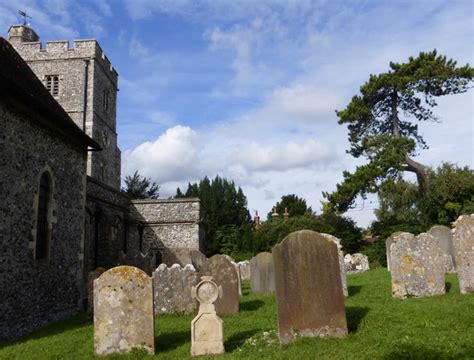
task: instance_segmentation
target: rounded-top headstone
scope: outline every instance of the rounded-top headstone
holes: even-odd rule
[[[250,282],[252,293],[257,294],[263,295],[267,295],[273,293],[275,288],[274,280],[274,276],[273,257],[271,253],[267,252],[262,252],[253,257],[250,261]]]

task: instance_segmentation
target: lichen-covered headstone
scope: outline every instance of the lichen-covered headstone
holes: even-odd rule
[[[428,232],[430,234],[437,240],[439,245],[441,249],[446,255],[446,265],[445,263],[446,272],[454,272],[455,265],[454,258],[454,249],[453,245],[452,232],[450,228],[446,226],[440,225],[436,225],[431,228]]]
[[[245,261],[238,262],[239,267],[242,281],[243,280],[250,280],[250,262],[247,260],[243,260]]]
[[[370,269],[369,265],[369,261],[367,256],[363,254],[357,253],[353,253],[355,254],[346,254],[344,258],[344,261],[347,275],[348,274],[354,274],[367,271]]]
[[[137,268],[129,266],[118,266],[107,271],[94,281],[94,350],[96,355],[103,355],[115,353],[124,353],[136,348],[141,349],[152,355],[155,351],[153,301],[153,288],[152,279],[143,271]]]
[[[411,296],[421,297],[445,294],[445,283],[444,254],[441,250],[437,241],[430,234],[422,233],[415,237],[413,234],[402,232],[394,238],[390,248],[392,288],[392,296],[398,298],[406,298]]]
[[[454,224],[453,235],[453,243],[456,269],[458,276],[460,288],[460,292],[463,294],[474,292],[474,214],[469,215],[463,215],[458,218]]]
[[[193,320],[191,324],[191,340],[192,338],[191,353],[192,356],[208,355],[220,354],[224,353],[224,346],[223,321],[217,316],[214,303],[217,299],[222,297],[222,288],[212,281],[212,277],[207,276],[203,276],[201,281],[196,286],[192,288],[192,296],[200,302],[198,315]]]
[[[224,255],[214,255],[205,263],[200,272],[200,276],[211,276],[216,284],[222,287],[223,292],[223,296],[215,302],[216,311],[218,315],[233,315],[239,313],[239,283],[238,274],[234,266]]]
[[[250,280],[250,284],[252,293],[262,295],[268,295],[274,293],[275,289],[274,276],[273,257],[271,253],[267,252],[262,252],[253,257],[250,261],[250,271],[251,275]]]
[[[347,327],[340,271],[338,251],[336,243],[313,231],[304,230],[290,233],[281,243],[274,246],[272,250],[275,275],[275,288],[277,307],[279,339],[282,344],[290,343],[300,336],[322,337],[327,336],[344,337],[347,333]]]
[[[183,313],[185,314],[193,312],[197,309],[198,305],[196,301],[191,295],[191,288],[197,284],[199,276],[193,266],[189,264],[182,267],[177,263],[168,268],[166,264],[162,264],[153,272],[154,294],[154,302],[155,314],[176,314]]]
[[[99,267],[94,270],[90,272],[89,273],[87,279],[87,316],[89,319],[93,319],[93,315],[94,303],[93,298],[95,297],[93,296],[94,290],[94,282],[101,274],[105,272],[105,268]]]
[[[348,296],[347,277],[344,261],[344,256],[340,239],[332,235],[324,233],[321,233],[321,235],[328,239],[332,241],[337,245],[338,251],[339,262],[341,278],[343,289],[343,293],[346,298]]]
[[[387,270],[390,271],[391,271],[391,266],[390,251],[390,247],[395,237],[402,233],[401,231],[399,231],[392,233],[385,241],[386,252]]]

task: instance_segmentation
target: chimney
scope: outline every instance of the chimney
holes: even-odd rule
[[[271,215],[272,222],[274,222],[278,220],[279,218],[279,214],[277,213],[277,209],[275,206],[273,209],[273,213]]]
[[[285,207],[284,218],[285,221],[288,220],[289,216],[289,213],[287,207]]]
[[[258,230],[260,227],[260,217],[258,213],[258,211],[256,211],[254,219],[254,226],[255,230]]]
[[[9,28],[8,34],[9,38],[9,42],[12,44],[24,42],[37,42],[39,41],[39,37],[34,30],[24,25],[14,25]]]

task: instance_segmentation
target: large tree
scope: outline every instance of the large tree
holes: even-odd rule
[[[150,179],[140,175],[137,170],[132,176],[129,175],[125,177],[125,187],[121,190],[134,199],[157,199],[159,196],[159,186],[154,182],[152,183]]]
[[[295,216],[299,216],[307,214],[312,214],[313,212],[311,207],[308,207],[305,199],[301,198],[294,194],[289,194],[281,197],[281,200],[277,202],[274,208],[276,208],[278,214],[280,218],[284,215],[285,208],[287,208],[289,215],[293,217]],[[267,219],[271,219],[272,211],[267,214]]]
[[[348,124],[350,148],[347,152],[356,157],[364,156],[369,160],[368,164],[357,167],[354,173],[343,172],[344,179],[333,193],[323,193],[329,201],[329,208],[344,212],[354,204],[355,198],[359,195],[365,197],[368,192],[376,192],[384,181],[406,171],[416,173],[419,188],[423,193],[429,185],[429,179],[424,165],[414,160],[417,150],[429,148],[418,130],[418,125],[411,120],[438,121],[431,109],[437,105],[436,98],[440,96],[462,93],[468,90],[474,76],[474,69],[467,65],[458,68],[455,61],[439,54],[434,50],[426,53],[421,52],[417,58],[410,57],[407,63],[390,63],[390,71],[377,75],[370,75],[369,79],[360,89],[360,95],[355,95],[345,109],[336,112],[339,119],[338,124]]]

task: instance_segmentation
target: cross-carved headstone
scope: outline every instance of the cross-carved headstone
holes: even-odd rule
[[[411,296],[420,297],[438,295],[445,293],[445,259],[444,254],[441,250],[437,241],[430,234],[422,233],[415,237],[413,234],[402,232],[394,238],[390,248],[392,288],[392,296],[398,298],[405,298]]]
[[[274,261],[275,281],[279,337],[282,344],[292,343],[297,336],[309,336],[318,337],[329,336],[342,337],[347,334],[347,327],[337,245],[332,241],[313,231],[303,230],[289,234],[280,244],[273,246],[272,252]]]
[[[144,272],[137,268],[129,266],[118,266],[107,271],[94,281],[94,349],[96,355],[103,355],[115,353],[124,353],[136,348],[144,350],[150,354],[154,354],[154,326],[153,303],[153,292],[152,279]]]
[[[474,292],[474,214],[469,215],[463,215],[458,218],[454,224],[453,235],[453,240],[454,250],[456,269],[458,276],[461,294],[465,294]]]
[[[202,276],[212,276],[214,282],[223,289],[223,296],[216,301],[215,305],[217,314],[220,315],[234,315],[239,313],[239,280],[237,271],[230,261],[224,255],[213,255],[204,265],[201,269],[200,274]]]
[[[262,252],[253,257],[250,261],[250,274],[251,272],[250,282],[252,293],[262,295],[266,295],[274,293],[275,287],[274,276],[273,257],[271,253],[267,252]]]
[[[222,287],[213,282],[211,276],[203,276],[197,285],[192,287],[192,297],[196,299],[200,303],[198,315],[193,320],[191,324],[191,335],[192,339],[191,354],[193,356],[221,354],[225,352],[223,342],[224,338],[223,331],[223,321],[217,316],[214,303],[217,299],[222,297]]]

